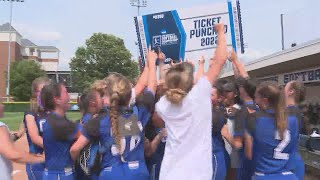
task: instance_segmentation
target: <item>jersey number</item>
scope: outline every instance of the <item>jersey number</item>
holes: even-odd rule
[[[41,134],[43,131],[43,124],[47,121],[45,119],[41,119],[39,122],[39,127]]]
[[[139,144],[141,140],[141,138],[138,134],[137,136],[131,136],[129,146],[129,152],[135,149]],[[111,151],[114,156],[119,154],[119,150],[117,148],[115,144],[113,146],[112,144]],[[127,139],[123,138],[121,140],[121,148],[124,153],[126,146],[126,140]]]
[[[281,139],[278,131],[277,130],[275,134],[275,138],[276,140],[281,140],[280,143],[278,145],[274,150],[274,155],[272,156],[276,159],[287,160],[289,159],[289,155],[288,153],[284,153],[282,152],[287,146],[290,142],[291,138],[289,129],[288,131],[287,129],[284,133],[284,138],[282,140]]]

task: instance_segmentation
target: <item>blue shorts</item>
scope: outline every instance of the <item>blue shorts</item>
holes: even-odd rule
[[[71,170],[59,171],[45,170],[43,174],[43,180],[58,180],[56,179],[63,180],[72,180],[76,179],[75,170],[73,169],[69,169]]]
[[[225,153],[222,151],[218,152],[214,152],[212,157],[213,169],[213,175],[212,180],[216,180],[225,179],[227,170],[226,162],[225,157]]]
[[[252,178],[252,180],[297,180],[297,177],[291,172],[286,172],[286,173],[270,174],[262,174],[264,175],[256,173],[255,174]]]
[[[247,159],[243,152],[241,159],[239,163],[239,167],[237,168],[236,175],[236,179],[239,180],[247,180],[251,179],[254,173],[255,168],[254,167],[254,162],[251,160]]]
[[[43,178],[44,164],[36,164],[30,165],[32,164],[26,164],[26,171],[28,178],[28,180],[42,180]]]
[[[146,164],[141,162],[137,164],[127,163],[125,163],[123,164],[110,167],[104,168],[100,173],[99,179],[102,180],[108,179],[109,180],[129,180],[127,179],[134,180],[149,180],[149,173],[147,169]]]

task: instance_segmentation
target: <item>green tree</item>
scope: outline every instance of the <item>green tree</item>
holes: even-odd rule
[[[24,60],[20,61],[17,61],[12,64],[10,72],[10,95],[12,95],[16,101],[29,101],[31,97],[31,89],[32,81],[35,79],[39,77],[46,76],[46,74],[44,70],[42,70],[40,65],[34,61],[32,60]]]
[[[126,76],[131,79],[137,77],[139,72],[138,68],[138,64],[131,59],[131,55],[128,49],[125,48],[124,41],[120,38],[116,37],[112,35],[100,33],[94,33],[90,38],[86,40],[86,45],[78,48],[75,54],[75,57],[71,59],[70,65],[74,88],[80,92],[81,92],[97,79],[102,79],[106,77],[109,72],[117,72],[122,74]]]

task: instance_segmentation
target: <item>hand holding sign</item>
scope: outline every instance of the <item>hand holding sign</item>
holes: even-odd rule
[[[160,47],[158,47],[158,59],[160,62],[164,62],[166,58],[165,54],[162,52]]]
[[[154,50],[153,49],[152,51],[150,46],[147,54],[148,67],[149,66],[150,68],[150,65],[154,65],[155,67],[156,61],[158,57],[157,52],[156,54]]]

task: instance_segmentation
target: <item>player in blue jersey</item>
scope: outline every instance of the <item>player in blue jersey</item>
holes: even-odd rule
[[[306,91],[305,87],[302,82],[295,81],[291,81],[285,85],[284,91],[286,99],[286,104],[290,115],[292,116],[296,116],[298,120],[299,128],[300,129],[302,128],[303,124],[302,120],[303,116],[298,106],[303,100],[304,102]],[[304,162],[298,150],[298,143],[297,142],[294,156],[291,156],[289,166],[292,167],[292,170],[299,180],[303,180],[304,175],[305,171]],[[296,137],[299,138],[299,136]]]
[[[225,147],[225,143],[223,139],[223,136],[221,132],[223,128],[227,131],[226,123],[226,119],[224,115],[224,111],[220,104],[222,100],[222,96],[221,95],[222,93],[221,88],[217,87],[213,87],[212,90],[211,98],[212,104],[212,149],[213,155],[212,160],[213,166],[213,175],[212,179],[215,180],[225,179],[227,171],[227,164],[231,163],[225,161],[230,161],[229,159],[229,155],[226,150]]]
[[[237,55],[233,49],[229,54],[228,58],[232,63],[233,70],[236,78],[236,83],[239,89],[239,96],[242,102],[241,109],[236,115],[235,120],[235,133],[234,138],[242,143],[242,147],[239,152],[240,158],[239,165],[237,169],[236,179],[240,180],[245,179],[251,179],[254,169],[252,160],[246,158],[244,149],[247,147],[244,141],[244,130],[247,125],[250,126],[248,123],[249,116],[249,112],[253,112],[258,109],[254,101],[254,96],[256,88],[257,83],[254,79],[250,78],[242,63],[239,61]]]
[[[238,77],[236,81],[238,85],[240,94],[240,98],[242,101],[242,106],[240,111],[236,114],[235,123],[236,131],[235,135],[239,138],[240,138],[242,143],[243,143],[242,147],[239,152],[240,157],[239,166],[237,170],[237,172],[236,179],[240,180],[245,179],[251,179],[252,176],[254,171],[254,168],[252,160],[248,159],[245,155],[245,150],[246,146],[244,141],[244,131],[246,127],[246,126],[250,126],[249,122],[248,121],[250,113],[258,110],[258,108],[253,100],[256,87],[256,81],[252,79],[248,78]]]
[[[99,91],[99,86],[106,87],[105,82],[104,80],[99,80],[95,82],[91,88],[86,94],[86,96],[83,101],[85,101],[82,103],[84,107],[83,106],[84,111],[83,112],[83,116],[81,122],[82,124],[86,124],[90,119],[93,115],[97,114],[103,107],[103,99],[104,93]]]
[[[110,102],[109,112],[100,113],[96,118],[89,121],[83,128],[82,134],[69,151],[74,159],[78,156],[81,149],[91,141],[98,140],[101,145],[100,151],[102,154],[102,169],[100,173],[100,179],[118,179],[147,180],[149,179],[149,175],[144,158],[144,134],[143,130],[150,117],[150,113],[154,104],[154,95],[156,87],[156,72],[155,61],[157,58],[157,54],[153,52],[149,51],[148,56],[149,73],[148,90],[143,93],[143,101],[137,101],[135,106],[129,107],[131,94],[131,84],[129,80],[120,74],[113,74],[106,78],[107,83],[106,94],[109,98]]]
[[[45,85],[49,84],[49,79],[41,77],[36,79],[32,82],[32,97],[30,107],[30,111],[25,112],[23,121],[26,131],[27,139],[29,147],[29,152],[31,153],[38,154],[42,154],[43,152],[43,148],[42,129],[45,117],[46,117],[46,113],[43,108],[41,104],[40,97],[40,93],[42,89]],[[42,180],[43,173],[44,169],[44,163],[40,163],[42,164],[26,164],[26,170],[28,177],[29,180]]]
[[[100,87],[104,87],[105,89],[105,81],[101,80],[97,80],[88,91],[84,93],[82,98],[80,102],[81,110],[81,111],[83,115],[80,121],[80,124],[83,125],[85,124],[102,109],[103,105],[103,92],[99,92]],[[77,179],[81,180],[92,179],[98,179],[99,175],[99,172],[94,172],[91,168],[91,166],[87,164],[88,160],[88,154],[93,155],[92,148],[90,147],[95,146],[99,147],[99,143],[92,143],[92,144],[83,149],[79,158],[80,159],[77,159],[75,168],[76,168]]]
[[[239,149],[242,145],[241,139],[237,137],[239,137],[238,130],[235,129],[236,114],[241,110],[239,94],[238,88],[234,82],[233,81],[229,81],[222,86],[224,100],[223,98],[223,104],[225,108],[225,112],[227,119],[227,127],[230,134],[231,141],[230,143],[226,137],[225,139],[225,143],[226,149],[228,153],[230,156],[230,165],[228,168],[227,179],[235,179],[238,169],[240,161],[239,153]]]
[[[165,128],[163,128],[163,124],[157,124],[158,122],[162,123],[163,122],[159,116],[158,117],[156,113],[152,112],[151,113],[152,115],[149,122],[147,124],[145,128],[145,156],[147,167],[149,171],[151,180],[157,180],[159,179],[160,169],[165,149],[167,134],[167,132]],[[158,101],[164,94],[164,90],[162,85],[158,85],[155,98],[155,102],[159,102]]]
[[[66,118],[66,112],[69,108],[69,96],[66,87],[62,84],[57,84],[53,83],[44,87],[41,92],[41,102],[43,103],[45,111],[49,111],[48,115],[43,125],[43,142],[45,154],[45,170],[43,174],[43,180],[54,180],[58,179],[65,180],[71,180],[75,179],[74,168],[74,163],[70,155],[69,151],[71,146],[78,136],[79,129],[79,125],[71,121]]]
[[[165,128],[159,129],[161,128],[157,128],[152,125],[152,121],[149,121],[145,129],[145,137],[146,135],[145,144],[145,158],[148,170],[150,174],[150,178],[154,180],[158,180],[160,171],[161,164],[163,157],[165,148],[166,140],[167,133]]]
[[[254,116],[250,116],[254,119],[254,126],[247,131],[253,140],[253,152],[252,157],[255,164],[255,173],[253,177],[255,179],[271,179],[275,180],[296,179],[296,176],[292,173],[290,167],[288,169],[289,157],[294,155],[297,142],[297,138],[296,140],[298,125],[297,118],[288,115],[286,110],[284,96],[278,85],[272,82],[262,82],[257,88],[255,94],[255,101],[259,107],[259,111],[255,112]],[[251,149],[246,149],[248,156]],[[250,141],[250,138],[246,138],[246,141]]]

